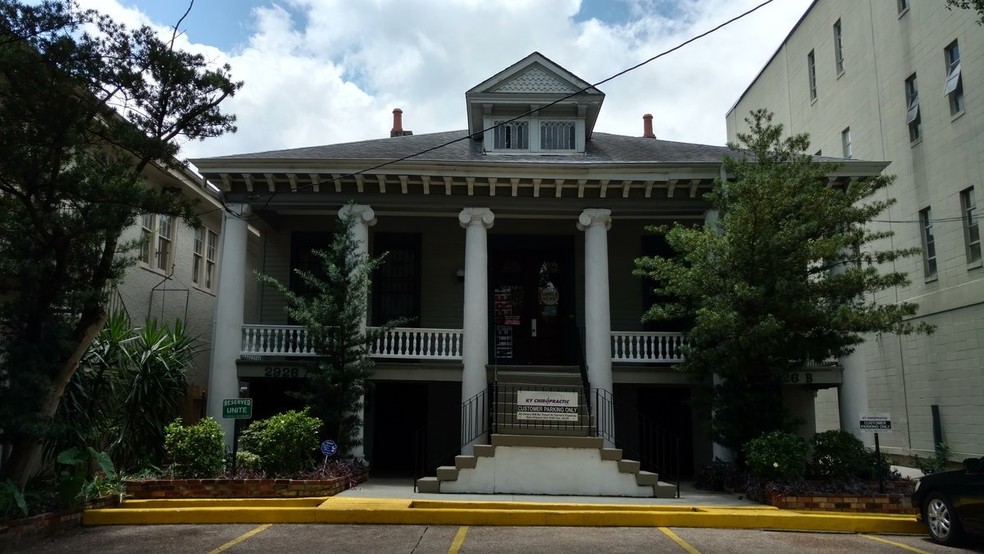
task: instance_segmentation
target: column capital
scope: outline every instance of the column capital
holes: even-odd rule
[[[464,208],[458,215],[459,222],[462,227],[466,228],[470,225],[481,225],[486,229],[492,228],[494,220],[494,213],[488,208]]]
[[[339,209],[338,214],[341,219],[345,219],[350,216],[354,217],[356,222],[363,223],[367,226],[374,226],[377,222],[374,211],[371,206],[358,204],[346,204]]]
[[[578,218],[577,228],[583,232],[590,227],[599,225],[603,225],[606,231],[611,228],[611,210],[607,209],[584,209]]]

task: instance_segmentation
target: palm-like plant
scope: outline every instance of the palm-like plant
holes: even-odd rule
[[[164,427],[178,416],[187,388],[187,374],[199,349],[197,339],[188,335],[186,327],[178,320],[172,327],[149,319],[142,328],[134,328],[125,313],[117,312],[112,314],[83,359],[65,395],[57,417],[58,427],[61,431],[55,451],[74,446],[89,447],[108,452],[117,468],[128,470],[137,468],[146,463],[159,464],[162,456]]]

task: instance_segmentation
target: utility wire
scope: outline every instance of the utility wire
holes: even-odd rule
[[[323,183],[336,183],[341,180],[363,174],[431,152],[484,133],[531,115],[538,111],[549,107],[613,80],[678,50],[723,28],[751,14],[775,0],[765,0],[765,1],[742,13],[704,32],[690,38],[673,47],[604,79],[553,101],[549,103],[484,129],[405,156],[384,162],[353,172],[340,175]],[[270,195],[264,203],[264,208],[268,207],[270,203],[281,191],[275,191],[268,193],[258,193],[245,197],[249,200],[258,200],[266,194]],[[297,187],[293,192],[311,188],[317,184],[322,184],[319,182]]]

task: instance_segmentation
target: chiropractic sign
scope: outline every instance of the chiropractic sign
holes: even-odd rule
[[[516,414],[517,420],[526,421],[553,421],[574,422],[578,421],[578,402],[577,393],[553,391],[521,391],[517,391]]]

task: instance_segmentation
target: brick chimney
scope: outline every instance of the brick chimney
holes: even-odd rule
[[[646,114],[643,116],[644,124],[644,131],[643,138],[651,138],[655,139],[656,137],[653,130],[653,126],[652,122],[653,118],[652,114]]]
[[[391,137],[407,136],[412,135],[412,131],[405,131],[403,128],[402,117],[403,111],[399,108],[395,108],[393,111],[393,127],[391,130]]]

